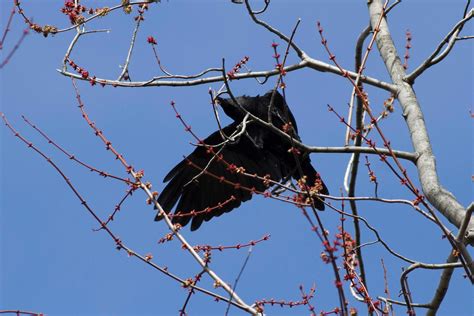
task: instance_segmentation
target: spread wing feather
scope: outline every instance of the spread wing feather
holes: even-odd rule
[[[282,167],[278,159],[270,153],[258,149],[246,134],[234,143],[228,143],[219,151],[225,162],[213,157],[203,146],[199,146],[189,155],[174,167],[167,175],[163,182],[169,182],[157,200],[168,214],[173,208],[177,204],[173,219],[173,223],[178,223],[184,226],[192,220],[191,230],[197,230],[202,223],[232,210],[252,197],[252,193],[249,189],[254,188],[259,191],[264,191],[266,187],[261,180],[244,175],[238,172],[231,172],[226,163],[233,164],[237,167],[243,167],[246,173],[258,175],[262,177],[268,174],[273,180],[278,181],[282,179]],[[221,143],[222,139],[218,130],[203,141],[208,145],[215,145]],[[228,136],[237,129],[237,123],[233,123],[222,129]],[[204,212],[207,207],[213,208],[210,212]],[[215,177],[224,177],[225,182]],[[205,167],[208,173],[201,173]],[[196,212],[194,216],[190,214],[192,210]],[[158,216],[154,220],[162,219]],[[189,160],[194,166],[190,165]]]

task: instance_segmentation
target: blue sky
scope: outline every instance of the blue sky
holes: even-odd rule
[[[106,233],[92,231],[97,225],[50,166],[11,135],[6,128],[0,128],[1,142],[0,282],[0,309],[32,310],[52,315],[177,315],[188,293],[172,280],[116,249]],[[25,115],[70,152],[100,169],[121,175],[126,174],[81,118],[70,80],[57,73],[73,32],[46,38],[36,34],[29,35],[9,64],[0,71],[1,110],[18,129],[57,162],[97,213],[106,217],[125,192],[127,186],[90,173],[62,156],[22,122],[21,115]],[[255,246],[236,292],[248,302],[267,298],[300,300],[299,284],[308,289],[316,283],[316,294],[312,303],[318,312],[338,306],[332,271],[319,257],[322,248],[304,218],[296,208],[257,196],[231,213],[204,224],[200,230],[192,233],[184,229],[185,235],[192,244],[228,245],[250,241],[271,233],[270,240]],[[251,22],[243,6],[226,1],[165,1],[151,7],[140,30],[131,66],[131,79],[144,80],[160,74],[146,37],[152,35],[157,39],[162,62],[172,73],[191,74],[210,67],[219,67],[224,56],[229,68],[244,56],[250,56],[249,67],[254,70],[270,69],[274,64],[271,42],[280,40]],[[145,170],[145,177],[159,191],[164,187],[161,181],[168,170],[194,148],[188,143],[194,141],[175,118],[169,103],[173,100],[194,131],[203,137],[217,128],[209,104],[208,87],[218,89],[220,84],[181,88],[155,87],[131,89],[93,86],[81,81],[79,88],[88,113],[135,168]],[[473,102],[473,47],[471,41],[457,43],[450,56],[417,79],[415,86],[431,139],[441,182],[466,206],[472,201],[472,123],[469,112]],[[353,68],[353,49],[358,33],[369,23],[365,2],[327,1],[272,1],[272,6],[262,18],[289,35],[298,17],[302,19],[295,41],[311,56],[329,62],[316,30],[316,20],[321,21],[333,52],[344,67]],[[351,91],[348,81],[330,74],[303,70],[286,75],[287,100],[296,118],[303,142],[316,146],[342,146],[345,129],[325,106],[329,104],[344,114]],[[372,223],[392,247],[408,257],[425,262],[442,263],[449,254],[449,248],[440,231],[406,206],[359,203],[360,213]],[[394,40],[400,53],[404,51],[406,30],[410,29],[413,37],[409,70],[423,61],[458,20],[464,7],[464,1],[406,1],[392,11],[389,21]],[[198,265],[174,242],[158,246],[157,241],[167,233],[165,224],[153,222],[154,210],[145,204],[146,197],[138,191],[124,206],[111,228],[132,248],[143,253],[153,253],[156,262],[184,278],[191,277],[200,272]],[[109,28],[112,32],[85,36],[73,54],[74,61],[98,77],[116,78],[124,61],[134,23],[133,17],[117,12],[91,23],[90,28]],[[388,281],[392,297],[398,297],[400,270],[407,264],[393,259],[380,245],[364,248],[369,290],[373,296],[383,295],[383,272],[380,259],[384,259],[389,272]],[[472,315],[472,289],[457,270],[440,315]],[[338,195],[349,155],[314,154],[311,159],[333,194]],[[25,1],[23,7],[36,23],[66,26],[69,20],[59,12],[62,1]],[[381,124],[395,149],[411,151],[411,143],[399,106],[395,102],[395,112]],[[246,250],[231,250],[213,255],[213,267],[227,282],[233,282],[247,254]],[[413,199],[376,157],[371,157],[372,167],[378,178],[380,197]],[[414,301],[424,303],[431,299],[440,272],[416,271],[409,279]],[[198,293],[189,302],[190,315],[223,315],[227,306]],[[232,82],[234,93],[252,95],[263,94],[275,85],[274,77],[264,87],[251,80]],[[389,81],[378,52],[374,50],[369,59],[366,74]],[[380,112],[388,93],[366,86],[375,113]],[[16,16],[0,60],[15,42],[25,25]],[[266,307],[269,315],[308,315],[307,306],[289,309]],[[371,195],[374,189],[361,165],[358,191],[360,195]],[[321,214],[326,227],[334,234],[339,223],[337,214],[327,211]],[[1,1],[0,8],[2,32],[11,7],[10,1]],[[418,183],[416,170],[405,162],[412,178]],[[363,241],[371,241],[375,236],[364,230]],[[212,289],[212,282],[206,276],[201,285]],[[84,5],[96,7],[106,2],[90,1]],[[473,28],[469,25],[463,32],[471,36]],[[233,307],[231,315],[243,314]],[[298,61],[292,53],[288,63]],[[351,300],[351,306],[364,308]]]

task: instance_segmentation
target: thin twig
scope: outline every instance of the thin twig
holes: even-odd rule
[[[418,261],[411,259],[400,254],[395,251],[389,247],[387,243],[381,238],[380,234],[377,229],[376,229],[371,225],[369,223],[365,218],[361,216],[357,216],[358,219],[364,223],[366,227],[374,233],[377,239],[388,252],[401,260],[411,264],[417,263]],[[327,203],[325,203],[328,207],[340,214],[343,215],[353,218],[355,217],[353,214],[342,211],[338,209],[332,205]],[[428,265],[430,264],[425,264]]]
[[[188,294],[182,308],[180,310],[180,316],[184,316],[187,315],[185,311],[188,304],[192,296],[195,292],[194,293],[194,288],[191,287],[189,290]],[[201,270],[201,272],[197,274],[191,284],[191,282],[190,281],[190,285],[193,284],[193,285],[197,283],[205,272],[205,270]]]
[[[432,316],[436,315],[439,308],[447,292],[449,285],[454,269],[452,268],[446,268],[442,273],[437,287],[434,295],[429,305],[430,305],[427,315]],[[465,234],[473,212],[474,210],[474,203],[471,203],[466,211],[466,215],[463,221],[460,229],[456,238],[457,243],[463,243],[465,238]],[[446,261],[448,265],[449,264],[453,264],[457,262],[459,258],[459,254],[452,250]],[[474,264],[470,258],[469,266],[472,270]],[[472,282],[472,275],[471,277],[471,284]]]
[[[83,117],[94,132],[95,135],[99,137],[109,151],[113,153],[115,157],[119,160],[126,169],[127,173],[131,174],[136,181],[136,185],[140,187],[145,193],[147,197],[152,203],[154,207],[158,210],[158,214],[164,219],[168,227],[179,240],[181,243],[183,248],[186,249],[202,268],[215,282],[218,286],[223,288],[241,308],[253,315],[259,314],[256,310],[244,302],[237,294],[233,292],[231,287],[220,278],[214,271],[210,269],[205,261],[193,248],[179,231],[179,228],[173,224],[169,216],[155,198],[155,196],[150,189],[150,184],[142,182],[141,178],[143,176],[141,172],[135,172],[132,166],[126,162],[125,158],[115,150],[112,144],[105,136],[102,131],[97,128],[96,124],[91,121],[84,108],[77,86],[73,79],[72,83],[76,92],[76,97]]]
[[[387,297],[382,300],[384,301],[386,306],[385,305],[384,314],[385,312],[388,316],[388,311],[391,311],[392,315],[393,316],[393,308],[389,301],[390,299],[390,294],[388,282],[388,275],[387,271],[383,258],[381,258],[381,264],[383,269],[384,283],[384,292],[386,296]],[[381,298],[379,297],[378,297],[379,299]]]
[[[11,50],[7,55],[4,60],[0,63],[0,69],[1,69],[7,64],[8,64],[11,59],[15,53],[21,45],[26,37],[29,33],[29,29],[25,29],[20,37],[17,42]]]
[[[235,280],[232,290],[235,291],[237,287],[239,281],[246,267],[251,255],[253,250],[253,246],[250,246],[249,251],[248,249],[247,255],[241,268]],[[230,310],[231,305],[229,304],[228,303],[227,308],[225,314],[225,316],[227,316]],[[232,298],[229,298],[229,302],[230,300]]]
[[[132,34],[131,41],[127,55],[124,65],[122,66],[122,70],[120,74],[116,80],[118,81],[122,81],[126,76],[129,77],[128,74],[129,73],[128,69],[136,39],[136,38],[140,24],[143,19],[144,10],[139,9],[139,14],[136,19],[136,25]]]
[[[16,137],[22,142],[42,157],[47,163],[51,165],[62,178],[90,215],[95,219],[114,242],[119,250],[125,250],[128,255],[136,258],[150,266],[183,285],[186,284],[186,280],[182,279],[168,271],[168,269],[161,267],[150,260],[150,258],[145,255],[141,255],[130,248],[117,237],[108,226],[104,226],[102,221],[96,214],[79,192],[68,177],[56,163],[52,159],[47,156],[31,142],[24,137],[17,131],[14,128],[8,121],[5,115],[0,112],[0,116],[2,117],[4,123],[13,134]],[[227,298],[197,286],[192,286],[194,289],[223,301],[228,302]],[[242,306],[237,302],[231,301],[231,304],[242,310]]]
[[[29,311],[17,310],[0,310],[0,314],[14,314],[17,316],[22,315],[39,316],[44,316],[44,314],[42,313],[33,312]]]
[[[52,139],[44,132],[38,127],[29,120],[26,116],[22,115],[23,120],[43,137],[46,141],[57,149],[61,152],[71,160],[76,162],[81,166],[91,171],[96,173],[105,178],[109,177],[113,179],[121,181],[129,185],[134,183],[129,179],[117,176],[104,171],[98,169],[87,163],[86,163],[79,159],[74,155],[70,153]]]
[[[270,3],[270,0],[264,0],[265,5],[264,6],[261,10],[255,11],[253,11],[254,16],[255,15],[258,15],[264,13],[267,9]]]
[[[455,39],[459,41],[461,40],[465,40],[474,39],[474,35],[468,35],[470,36],[464,36],[458,37]]]
[[[3,34],[0,40],[0,50],[3,49],[3,45],[7,36],[7,35],[10,30],[11,23],[14,15],[15,15],[16,11],[16,6],[17,5],[13,4],[13,8],[11,9],[10,14],[7,21]]]
[[[255,12],[253,12],[249,3],[249,0],[245,0],[245,4],[249,15],[255,23],[262,26],[269,31],[279,37],[291,46],[295,51],[299,57],[303,59],[306,55],[302,49],[289,38],[281,32],[270,25],[263,21],[258,19],[255,14]]]
[[[449,53],[454,46],[456,39],[461,31],[463,27],[470,19],[474,17],[474,9],[469,10],[471,11],[465,13],[464,17],[459,21],[443,39],[438,45],[432,54],[419,66],[411,73],[405,76],[403,80],[409,83],[413,83],[417,77],[421,75],[427,69],[443,60]],[[446,44],[447,46],[443,52],[440,51]]]
[[[272,124],[272,110],[278,87],[282,87],[283,95],[283,99],[286,100],[285,90],[285,86],[284,82],[283,77],[286,73],[280,70],[280,75],[278,77],[274,88],[271,97],[267,112],[267,121]],[[277,62],[277,67],[279,70],[283,69],[286,63],[290,48],[299,25],[302,19],[298,19],[296,24],[293,29],[288,43],[286,48],[284,57],[282,62],[279,64],[279,55],[277,52],[277,45],[275,42],[273,45],[275,54],[274,56]],[[288,117],[287,113],[284,114]]]
[[[379,296],[377,298],[387,303],[403,306],[406,306],[406,303],[404,302]],[[411,303],[411,306],[417,308],[430,308],[431,305],[429,304]]]
[[[407,278],[409,273],[415,270],[420,268],[433,270],[440,269],[444,269],[448,268],[452,270],[455,268],[463,267],[463,264],[459,262],[451,262],[439,264],[428,264],[417,262],[411,265],[406,269],[405,269],[401,275],[400,280],[402,291],[408,311],[407,311],[410,316],[413,311],[413,308],[409,292],[407,288]],[[430,314],[433,310],[433,303],[431,303],[430,311],[427,313]]]
[[[122,4],[101,10],[89,17],[82,20],[78,23],[71,26],[60,29],[55,28],[49,31],[50,33],[55,34],[66,32],[77,28],[84,25],[93,20],[100,17],[104,16],[104,14],[109,14],[114,11],[129,5],[133,6],[136,5],[149,4],[153,1],[145,1],[130,2],[126,4]],[[37,26],[33,29],[38,29],[39,30],[43,28],[33,23],[26,15],[21,7],[20,1],[17,1],[18,12],[22,15],[26,23],[31,26]],[[47,27],[49,26],[44,26]]]

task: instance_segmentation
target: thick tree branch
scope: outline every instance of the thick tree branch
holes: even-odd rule
[[[314,153],[363,153],[377,155],[383,154],[388,155],[389,151],[384,148],[377,148],[375,149],[367,147],[350,146],[338,147],[324,147],[306,146],[302,143],[300,147],[301,147],[309,152]],[[398,150],[393,150],[394,154],[399,158],[411,161],[411,162],[415,163],[417,159],[417,154],[409,152],[400,151]],[[298,145],[301,144],[298,142],[294,142]]]
[[[170,86],[174,87],[191,86],[207,84],[215,82],[223,82],[224,80],[222,76],[214,76],[212,77],[206,77],[189,80],[163,80],[160,78],[155,78],[145,81],[141,81],[125,82],[100,78],[96,78],[96,82],[117,87],[139,87],[162,86]],[[343,73],[336,67],[318,60],[307,57],[306,59],[298,63],[285,67],[284,71],[288,73],[289,72],[308,67],[321,72],[327,72],[339,75],[343,75]],[[248,72],[235,74],[233,80],[237,80],[249,78],[261,78],[268,79],[269,77],[278,76],[281,71],[274,69],[273,70]],[[360,79],[361,82],[395,93],[397,89],[395,85],[367,76],[363,75]],[[80,80],[89,80],[83,78],[81,75],[70,72],[63,69],[56,70],[63,75]],[[355,78],[357,77],[357,73],[347,71],[348,76]]]
[[[383,18],[376,40],[377,46],[383,60],[394,84],[397,86],[399,91],[397,97],[402,108],[404,117],[409,130],[413,146],[419,156],[416,162],[417,169],[424,194],[430,203],[439,211],[453,224],[459,228],[465,216],[466,210],[456,199],[452,194],[442,187],[439,181],[436,168],[436,164],[424,119],[419,103],[412,86],[403,80],[406,74],[401,61],[394,44],[385,18]],[[372,27],[376,26],[382,12],[382,4],[380,0],[370,0],[368,5]],[[472,245],[474,241],[474,222],[472,219],[468,227],[469,241]]]
[[[342,76],[346,75],[354,79],[359,75],[355,72],[345,70],[342,73],[338,67],[323,62],[309,57],[306,57],[304,60],[310,68],[323,72],[327,72],[335,74]],[[393,93],[397,93],[397,88],[395,85],[370,77],[363,75],[361,75],[359,80],[364,83],[380,88]]]

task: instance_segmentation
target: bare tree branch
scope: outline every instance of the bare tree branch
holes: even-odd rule
[[[376,40],[377,46],[388,71],[393,81],[397,86],[399,91],[397,97],[403,110],[403,114],[409,130],[413,146],[415,150],[419,155],[416,164],[423,191],[429,202],[439,211],[453,224],[457,227],[460,227],[466,212],[465,208],[456,200],[455,196],[442,187],[439,181],[436,167],[435,158],[433,154],[426,126],[424,122],[424,117],[412,86],[403,80],[405,76],[405,72],[390,33],[386,19],[383,18]],[[372,26],[377,25],[381,13],[382,5],[381,0],[370,0],[368,4]],[[474,222],[472,219],[467,229],[474,235]],[[469,242],[474,244],[474,238],[470,238]]]
[[[26,16],[23,9],[22,9],[20,1],[15,1],[19,14],[21,14],[25,21],[31,28],[37,32],[43,32],[43,35],[53,34],[57,34],[69,31],[80,27],[97,18],[103,17],[111,12],[129,5],[131,6],[136,5],[149,4],[155,2],[155,0],[149,0],[145,1],[129,2],[127,5],[125,1],[121,4],[109,8],[105,7],[89,17],[79,21],[75,24],[71,26],[60,29],[54,26],[45,25],[44,28],[38,25],[33,23],[31,19]]]
[[[349,201],[352,212],[352,214],[356,216],[353,218],[354,232],[357,249],[357,255],[359,263],[361,278],[365,286],[368,287],[367,281],[367,277],[365,273],[365,268],[361,244],[361,231],[359,221],[357,216],[359,215],[356,200],[351,200]],[[355,51],[355,71],[357,71],[359,75],[356,79],[356,85],[362,86],[359,82],[363,69],[362,55],[364,42],[370,34],[371,30],[370,25],[362,31],[357,40]],[[349,197],[354,197],[355,193],[360,154],[361,153],[356,152],[352,154],[347,167],[350,172],[350,177],[349,184],[346,190]],[[364,123],[363,120],[363,103],[359,95],[357,97],[356,120],[356,130],[362,131]],[[356,94],[355,88],[353,88],[350,104],[350,111],[348,116],[349,124],[351,124],[351,118],[353,111],[353,104]],[[362,135],[358,133],[354,141],[355,147],[360,147],[362,143]],[[346,136],[346,142],[349,142],[349,136],[351,131],[349,127],[347,127]]]
[[[461,263],[452,262],[448,262],[443,264],[426,264],[418,262],[411,265],[406,269],[405,269],[401,275],[400,280],[403,295],[405,299],[405,303],[408,309],[408,314],[412,314],[410,313],[413,312],[413,307],[411,301],[410,293],[407,287],[407,280],[408,274],[416,269],[422,268],[425,269],[430,269],[432,270],[449,268],[451,271],[455,268],[463,267]],[[434,307],[430,304],[430,310]],[[431,312],[426,313],[429,315]]]
[[[204,70],[196,74],[175,75],[162,67],[153,37],[149,37],[158,65],[165,74],[156,74],[139,81],[128,80],[128,70],[133,64],[132,55],[141,19],[136,21],[127,55],[118,78],[101,79],[89,74],[89,69],[77,66],[71,57],[76,55],[74,50],[84,34],[104,32],[108,30],[86,30],[87,23],[122,7],[152,2],[148,1],[138,2],[123,0],[121,5],[96,9],[89,18],[81,20],[71,19],[72,26],[62,29],[47,25],[41,27],[24,17],[29,26],[45,35],[75,30],[58,72],[70,78],[117,87],[157,87],[161,86],[180,87],[217,83],[224,83],[215,95],[209,89],[215,118],[223,140],[219,151],[213,152],[204,168],[187,162],[199,171],[191,181],[205,175],[242,189],[241,184],[209,172],[209,165],[219,158],[220,151],[227,142],[237,141],[246,131],[246,124],[258,124],[279,137],[279,141],[291,143],[291,149],[298,149],[299,153],[351,154],[344,180],[347,196],[332,196],[320,194],[317,187],[314,193],[302,184],[283,181],[278,181],[239,170],[244,176],[261,181],[267,186],[261,190],[243,186],[245,190],[291,204],[301,209],[315,234],[323,244],[323,254],[329,256],[335,275],[335,282],[339,296],[339,306],[332,311],[323,314],[351,314],[342,281],[350,281],[349,285],[355,299],[367,304],[367,313],[394,314],[391,304],[404,305],[413,316],[416,308],[428,308],[428,315],[436,315],[448,289],[454,268],[463,267],[469,279],[474,283],[474,263],[466,247],[467,242],[474,246],[474,221],[472,215],[474,203],[466,209],[439,182],[435,161],[420,105],[413,89],[414,80],[425,71],[448,56],[457,41],[472,39],[472,35],[460,36],[462,29],[474,15],[468,0],[464,6],[463,19],[456,23],[430,56],[408,76],[390,34],[386,16],[401,0],[367,0],[370,22],[357,39],[355,69],[349,72],[337,62],[328,47],[320,29],[323,44],[335,66],[309,56],[294,40],[297,24],[290,37],[263,19],[262,15],[269,7],[270,0],[232,0],[232,2],[244,4],[249,15],[248,22],[258,25],[283,41],[286,48],[285,56],[281,64],[276,50],[277,68],[260,71],[251,71],[244,62],[238,66],[247,68],[248,72],[226,73],[224,66]],[[272,125],[270,114],[267,122],[248,112],[234,134],[225,136],[214,101],[226,86],[231,99],[239,106],[229,87],[230,80],[254,79],[263,84],[273,77],[277,87],[281,86],[284,95],[284,74],[307,68],[334,74],[350,81],[352,90],[348,120],[336,113],[338,117],[346,126],[344,147],[322,147],[310,146],[294,139],[292,135]],[[63,178],[85,207],[100,223],[100,228],[110,235],[119,248],[175,280],[190,291],[180,312],[184,316],[195,289],[228,303],[226,315],[232,305],[252,315],[263,315],[263,305],[277,303],[273,300],[256,301],[253,305],[248,304],[234,292],[251,253],[251,248],[234,285],[227,283],[210,268],[210,245],[207,251],[188,242],[179,226],[173,224],[173,216],[187,216],[205,213],[222,205],[212,206],[185,214],[168,215],[156,200],[157,192],[151,192],[151,183],[142,182],[142,171],[136,172],[114,148],[83,110],[78,92],[79,106],[86,121],[132,177],[127,179],[111,175],[84,163],[55,143],[25,118],[27,122],[61,152],[75,162],[102,176],[108,176],[126,183],[130,187],[118,205],[122,204],[135,190],[140,189],[145,193],[147,200],[164,218],[170,232],[166,235],[179,240],[179,244],[197,261],[201,272],[195,276],[196,282],[182,279],[151,261],[152,256],[137,254],[114,235],[107,225],[113,219],[116,209],[105,222],[98,217],[57,165],[31,143],[18,134],[4,118],[6,124],[17,137],[43,157]],[[360,216],[356,207],[363,208],[359,201],[374,201],[383,207],[389,204],[406,205],[421,214],[425,222],[438,224],[451,246],[446,263],[426,263],[406,257],[394,250],[390,244],[381,237],[383,230],[372,225],[368,218]],[[371,196],[356,196],[357,176],[361,153],[377,155],[415,196],[415,200],[389,199]],[[366,269],[362,254],[362,248],[372,246],[384,247],[393,258],[404,261],[408,268],[399,275],[403,298],[399,301],[391,299],[388,289],[387,274],[384,265],[385,297],[378,296],[382,303],[372,299],[367,291]],[[412,142],[412,151],[393,150],[377,123],[385,114],[373,115],[369,103],[368,95],[364,90],[367,84],[390,93],[390,112],[395,98],[399,100]],[[413,303],[407,277],[413,270],[420,269],[439,269],[440,280],[431,302],[427,304]],[[345,236],[343,221],[351,219],[354,225],[354,238],[348,233],[349,239],[336,237],[334,242],[329,238],[330,232],[323,225],[321,214],[314,209],[314,199],[325,199],[325,204],[341,218],[341,233]],[[364,75],[366,62],[375,42],[391,78],[388,82]],[[203,274],[209,274],[215,286],[227,292],[227,298],[195,285]],[[410,160],[416,167],[424,196],[417,188],[398,159]],[[332,252],[341,250],[349,251],[354,261],[342,279],[340,261]],[[384,148],[378,148],[366,135],[374,128],[384,140]],[[427,201],[459,229],[456,236],[450,231]],[[290,49],[296,52],[296,63],[285,66]],[[203,143],[183,120],[179,118],[199,143],[193,145],[214,148]],[[281,300],[278,304],[292,307],[301,303]],[[308,215],[306,207],[312,208],[318,224]],[[362,242],[361,229],[365,238],[374,233],[373,241]],[[299,161],[293,172],[303,175]],[[364,41],[368,36],[371,40],[364,53]],[[387,157],[392,157],[397,166],[385,161]],[[345,210],[344,203],[350,203],[351,210]],[[316,315],[313,307],[309,304],[311,315]],[[274,94],[271,99],[268,114],[272,108]],[[263,9],[251,9],[263,3]],[[234,246],[213,247],[220,250]],[[269,186],[277,187],[271,194]],[[338,203],[342,204],[340,210],[334,206]],[[79,6],[79,0],[74,0],[75,7]],[[233,195],[224,204],[235,199]],[[367,123],[366,115],[371,117]]]
[[[88,212],[100,225],[103,230],[112,238],[119,250],[125,250],[128,255],[135,257],[146,264],[150,266],[183,285],[186,284],[186,280],[183,279],[168,271],[168,269],[161,267],[145,256],[134,251],[115,235],[109,227],[101,220],[88,203],[82,196],[71,181],[59,166],[54,161],[27,139],[20,134],[9,122],[3,112],[0,113],[3,122],[12,133],[16,137],[44,159],[57,172],[74,194],[81,202],[81,204]],[[212,292],[198,286],[191,284],[189,286],[196,290],[229,303],[241,309],[246,310],[237,300],[231,300],[218,294]],[[0,311],[0,313],[7,313],[10,311]],[[52,141],[48,137],[48,143],[50,140],[52,145]],[[28,314],[30,312],[23,312]],[[32,315],[36,315],[33,312]]]
[[[37,316],[41,316],[45,315],[43,313],[39,313],[30,311],[16,310],[0,310],[0,314],[14,314],[17,316],[22,315]]]
[[[191,80],[161,80],[161,78],[155,78],[145,81],[124,82],[102,78],[97,78],[96,81],[103,84],[121,87],[139,87],[162,86],[167,86],[176,87],[202,85],[217,82],[223,82],[224,80],[222,76],[216,76],[212,77],[208,77]],[[323,72],[327,72],[339,75],[343,75],[343,73],[336,67],[318,60],[308,58],[296,64],[291,65],[284,68],[285,73],[308,67]],[[250,72],[235,74],[233,80],[237,80],[249,78],[262,78],[266,79],[273,76],[278,76],[281,71],[273,69],[271,70]],[[363,75],[360,80],[365,83],[394,93],[398,90],[395,85],[385,82],[375,78]],[[80,80],[88,80],[79,75],[65,70],[56,70],[63,75]],[[347,71],[347,75],[353,78],[357,78],[357,73]]]
[[[233,290],[228,284],[224,281],[209,267],[207,263],[190,244],[180,232],[178,227],[172,223],[170,218],[167,213],[157,201],[154,194],[150,189],[150,185],[141,180],[142,176],[140,172],[136,172],[131,165],[127,163],[124,157],[116,151],[111,142],[104,136],[103,132],[99,130],[95,123],[91,121],[84,109],[84,105],[82,101],[76,84],[74,80],[72,81],[76,94],[76,98],[83,117],[95,134],[105,144],[107,149],[112,152],[125,168],[126,170],[136,181],[135,185],[143,190],[147,197],[158,211],[158,214],[162,216],[166,224],[172,233],[180,241],[183,248],[187,250],[190,254],[201,267],[215,282],[218,286],[223,288],[235,302],[237,302],[242,309],[253,315],[259,315],[260,313],[243,301]]]
[[[456,40],[463,40],[474,39],[474,35],[471,35],[467,36],[457,37]]]
[[[474,9],[472,9],[467,13],[465,13],[464,18],[457,23],[453,28],[443,39],[432,54],[419,66],[411,73],[404,78],[405,81],[409,83],[413,83],[417,77],[423,73],[427,69],[443,60],[450,52],[454,46],[463,27],[470,19],[474,17]],[[447,46],[444,51],[440,53],[441,50],[446,44]]]
[[[251,245],[247,253],[247,255],[237,276],[234,282],[232,289],[234,292],[242,275],[246,267],[252,253],[253,248]],[[226,309],[225,316],[227,316],[228,315],[230,310],[231,304],[228,304]],[[231,299],[232,298],[228,299],[231,300]]]
[[[124,65],[122,66],[122,70],[120,74],[117,79],[117,81],[120,81],[128,77],[128,71],[129,65],[134,47],[135,46],[136,38],[142,19],[143,15],[143,11],[142,10],[141,12],[139,8],[139,15],[136,20],[136,25],[134,29],[132,34],[131,41],[127,55]]]
[[[430,303],[430,308],[426,315],[432,316],[436,315],[437,312],[447,292],[449,285],[454,269],[452,268],[446,268],[443,272],[440,278],[437,288],[433,297]],[[462,244],[464,243],[465,235],[468,224],[471,218],[472,214],[474,210],[474,203],[471,203],[466,211],[466,215],[465,219],[462,224],[457,236],[456,240]],[[459,254],[452,250],[446,261],[447,264],[453,264],[457,262],[459,258]],[[469,260],[468,264],[471,269],[471,274],[474,267],[473,262],[469,255],[468,255],[466,259]],[[471,275],[471,283],[473,281]]]
[[[303,59],[306,54],[294,41],[272,26],[263,21],[258,19],[255,14],[252,10],[249,3],[249,0],[245,0],[245,4],[248,12],[253,21],[257,24],[262,26],[269,31],[279,37],[291,46],[295,51],[300,58]]]
[[[326,147],[306,146],[296,141],[295,140],[295,144],[308,151],[312,153],[363,153],[376,155],[385,154],[385,155],[389,154],[389,150],[382,148],[377,148],[375,149],[368,147],[349,146],[345,147]],[[411,161],[411,162],[415,163],[419,156],[415,153],[408,152],[396,150],[392,150],[395,155],[399,158]]]
[[[404,302],[392,299],[386,298],[379,296],[378,299],[379,299],[386,302],[393,304],[404,306],[406,306],[406,303]],[[411,303],[412,308],[413,307],[424,308],[430,308],[430,306],[429,304]]]

